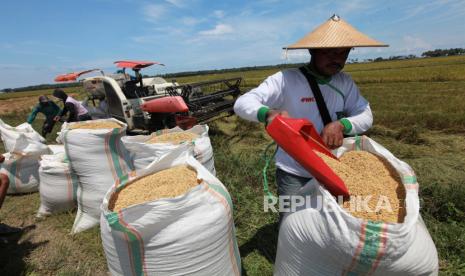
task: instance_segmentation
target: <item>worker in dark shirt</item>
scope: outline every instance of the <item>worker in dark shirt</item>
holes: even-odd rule
[[[69,96],[61,89],[54,89],[53,96],[63,101],[64,107],[62,111],[55,119],[57,122],[61,117],[65,117],[68,112],[70,113],[66,121],[69,122],[92,120],[91,116],[89,115],[88,111],[80,102]]]
[[[43,95],[39,97],[39,102],[33,109],[27,120],[27,123],[32,124],[36,117],[39,112],[45,115],[46,119],[42,127],[42,137],[46,137],[47,134],[52,132],[55,123],[54,118],[60,114],[61,110],[53,101],[49,100],[46,96]]]

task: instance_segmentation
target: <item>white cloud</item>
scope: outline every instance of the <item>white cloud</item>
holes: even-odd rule
[[[434,48],[431,44],[418,37],[417,37],[410,35],[406,35],[402,38],[404,46],[402,50],[406,51],[406,54],[409,53],[416,51],[427,50]]]
[[[465,6],[463,0],[434,0],[429,2],[418,4],[405,5],[403,8],[404,16],[393,21],[396,22],[402,22],[411,20],[413,18],[423,21],[433,21],[437,23],[440,21],[446,20],[458,17],[462,17],[465,16]]]
[[[187,17],[185,17],[181,19],[183,24],[189,26],[193,26],[205,21],[205,19],[203,18]]]
[[[185,4],[183,0],[164,0],[167,2],[179,8],[181,8],[185,6]]]
[[[219,24],[215,26],[215,28],[209,30],[201,31],[199,33],[200,35],[207,36],[219,36],[230,33],[234,32],[234,29],[229,25],[223,24]]]
[[[308,50],[282,50],[282,54],[281,59],[282,59],[289,62],[298,62],[307,61],[310,59],[310,55]]]
[[[225,17],[225,12],[222,10],[215,10],[213,13],[214,17],[219,18],[217,19],[221,19]]]
[[[20,64],[0,64],[0,70],[21,70],[30,69],[31,67],[32,66]]]
[[[166,7],[162,5],[155,4],[145,5],[143,12],[146,17],[147,20],[150,21],[158,21],[166,12]]]
[[[13,49],[14,47],[14,45],[10,43],[0,43],[0,48],[7,49]]]
[[[339,9],[343,14],[347,16],[350,13],[355,12],[359,13],[362,11],[369,10],[374,3],[370,0],[353,0],[349,1],[343,1]]]

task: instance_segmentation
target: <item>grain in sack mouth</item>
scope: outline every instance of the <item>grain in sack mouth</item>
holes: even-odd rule
[[[110,122],[112,121],[106,122],[91,122],[85,121],[87,122],[81,122],[75,123],[68,125],[68,129],[107,129],[122,128],[122,126],[116,122]]]
[[[160,135],[156,135],[147,140],[146,143],[151,144],[161,143],[180,144],[186,142],[191,142],[199,137],[200,136],[196,134],[191,132],[172,132],[170,133],[165,133]]]
[[[343,181],[349,190],[350,198],[343,201],[338,201],[339,205],[355,217],[367,220],[391,223],[403,223],[406,215],[405,201],[406,193],[405,188],[398,173],[395,169],[386,159],[372,153],[365,151],[351,151],[347,152],[340,157],[338,161],[325,155],[315,150],[315,152]]]
[[[120,190],[114,193],[110,198],[108,207],[110,211],[117,212],[127,207],[157,200],[163,198],[173,198],[184,194],[202,182],[202,179],[198,179],[196,170],[188,165],[182,165],[160,171],[140,178],[128,184]]]

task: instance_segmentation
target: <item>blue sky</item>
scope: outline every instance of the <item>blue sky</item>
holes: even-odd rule
[[[361,31],[376,39],[389,44],[389,48],[358,48],[348,57],[361,59],[411,54],[419,55],[424,51],[439,48],[465,48],[465,0],[430,0],[426,1],[404,0],[379,1],[375,0],[332,1],[322,0],[278,0],[240,1],[170,0],[146,1],[124,0],[33,1],[13,1],[1,0],[0,52],[0,89],[48,83],[53,83],[54,76],[63,73],[94,68],[100,68],[107,72],[116,71],[112,61],[125,59],[157,61],[164,63],[166,67],[154,66],[143,72],[150,74],[300,62],[310,60],[306,52],[291,52],[285,60],[282,47],[291,44],[322,23],[335,13]]]

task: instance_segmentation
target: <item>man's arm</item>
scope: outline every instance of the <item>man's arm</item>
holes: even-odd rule
[[[60,116],[60,115],[62,111],[61,109],[55,102],[51,101],[50,102],[51,106],[52,105],[54,112],[54,114],[52,115],[56,116]]]
[[[373,117],[370,106],[367,100],[361,95],[359,90],[355,83],[350,78],[350,82],[348,88],[348,92],[345,103],[344,110],[346,117],[339,121],[344,125],[344,134],[352,135],[362,133],[368,130],[372,125],[373,121]]]
[[[36,105],[30,114],[27,119],[27,123],[32,124],[32,123],[35,119],[37,115],[37,114],[39,111],[39,107],[37,106]]]
[[[257,122],[264,122],[269,114],[270,116],[270,109],[278,107],[282,105],[283,97],[282,98],[283,73],[279,72],[269,77],[257,87],[244,94],[238,98],[234,106],[234,110],[237,115],[247,120]]]
[[[76,110],[74,104],[67,102],[69,103],[65,103],[64,111],[66,109],[68,113],[69,110],[69,115],[67,121],[68,122],[73,122],[77,117]]]

